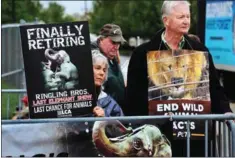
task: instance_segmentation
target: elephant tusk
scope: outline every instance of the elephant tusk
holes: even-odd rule
[[[149,157],[152,157],[152,152],[153,151],[149,150]]]
[[[123,133],[131,133],[132,131],[132,129],[128,128],[126,128],[119,120],[115,121],[118,123],[118,126]]]

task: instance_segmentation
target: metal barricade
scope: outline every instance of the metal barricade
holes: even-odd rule
[[[190,157],[190,129],[189,125],[190,121],[200,120],[204,120],[205,122],[205,157],[209,157],[208,152],[210,149],[214,154],[216,156],[223,157],[227,156],[232,157],[230,156],[235,157],[235,124],[233,120],[235,120],[235,114],[225,115],[212,114],[210,115],[203,115],[181,116],[174,115],[170,116],[137,116],[139,117],[133,116],[119,117],[99,118],[101,117],[93,118],[94,117],[86,118],[88,117],[82,118],[72,118],[50,119],[38,119],[16,120],[15,121],[9,120],[3,120],[2,123],[3,126],[11,124],[25,124],[46,123],[50,123],[69,122],[84,122],[112,120],[118,120],[126,122],[133,120],[143,120],[147,121],[152,122],[155,120],[169,120],[173,121],[182,120],[187,120],[187,139],[186,137],[187,145],[187,157]],[[216,132],[215,139],[213,139],[214,143],[214,144],[210,147],[215,146],[214,150],[213,148],[209,149],[208,146],[208,121],[211,121],[209,120],[216,121]]]
[[[23,88],[25,87],[24,83],[24,73],[23,69],[24,65],[23,64],[23,60],[21,44],[20,36],[20,32],[19,28],[20,24],[14,24],[10,25],[2,25],[1,29],[2,31],[2,72],[3,74],[1,75],[2,79],[6,80],[7,82],[17,88]]]

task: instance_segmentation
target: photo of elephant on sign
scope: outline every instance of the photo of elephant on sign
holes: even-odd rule
[[[99,153],[106,157],[172,157],[172,151],[170,142],[157,126],[152,125],[148,124],[143,125],[134,129],[130,128],[126,128],[121,122],[117,121],[95,121],[92,132],[92,139],[94,144],[96,148]],[[111,138],[107,136],[106,127],[111,124],[116,124],[124,134],[120,136]]]
[[[42,73],[44,80],[44,86],[47,91],[67,90],[73,89],[79,84],[78,77],[78,71],[75,65],[72,63],[68,54],[65,50],[62,50],[56,51],[52,49],[46,49],[44,55],[45,53],[45,56],[48,61],[46,62],[41,62]],[[52,70],[52,65],[55,65],[56,67],[55,71]]]

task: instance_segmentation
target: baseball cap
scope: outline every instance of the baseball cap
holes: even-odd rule
[[[122,33],[121,29],[118,25],[114,24],[105,24],[101,29],[100,31],[100,35],[102,35],[106,37],[110,37],[113,42],[121,42],[119,43],[124,44],[126,41],[122,35]]]

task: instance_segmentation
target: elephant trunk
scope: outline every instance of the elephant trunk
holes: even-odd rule
[[[45,52],[45,56],[48,60],[55,61],[57,57],[56,54],[57,52],[52,49],[46,49]],[[51,51],[53,54],[50,54]]]
[[[171,148],[166,142],[164,143],[163,144],[159,146],[158,151],[157,149],[153,156],[154,157],[172,157],[172,153]]]
[[[117,156],[121,154],[126,152],[121,150],[124,149],[121,147],[123,143],[121,142],[112,142],[107,136],[105,132],[105,127],[109,124],[113,124],[113,122],[111,123],[104,121],[96,121],[93,127],[93,131],[92,135],[93,141],[95,145],[103,155],[108,157]],[[124,126],[119,123],[119,127]],[[122,132],[124,129],[125,128],[121,128]]]

